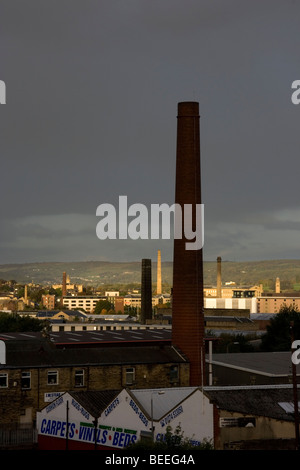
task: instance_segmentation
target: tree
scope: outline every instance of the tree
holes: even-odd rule
[[[227,333],[221,333],[218,339],[215,343],[213,347],[214,349],[214,353],[227,353],[248,352],[252,352],[254,348],[249,341],[255,337],[251,335],[244,335],[240,333],[235,334]],[[214,336],[212,331],[211,336]]]
[[[286,305],[281,308],[279,313],[275,315],[271,318],[270,323],[267,327],[267,331],[265,335],[263,335],[262,340],[261,349],[264,351],[287,351],[291,350],[291,322],[295,323],[294,324],[294,335],[295,339],[300,339],[300,314],[296,306],[291,306],[287,307]]]
[[[45,326],[45,322],[37,319],[13,315],[9,313],[0,313],[0,332],[4,333],[5,332],[12,332],[31,331],[35,332],[43,330]]]
[[[94,311],[95,314],[101,314],[102,310],[109,311],[113,309],[113,305],[107,300],[101,300],[96,303],[96,305]]]
[[[166,427],[166,432],[163,439],[155,442],[149,441],[143,441],[141,440],[134,444],[130,444],[127,448],[129,450],[152,450],[173,452],[183,450],[212,450],[213,448],[211,441],[205,439],[198,445],[193,445],[192,440],[186,437],[184,437],[184,433],[181,429],[180,423],[176,428],[173,433],[172,428],[170,425]]]

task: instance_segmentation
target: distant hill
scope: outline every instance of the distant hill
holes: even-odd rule
[[[53,262],[0,265],[0,279],[13,280],[23,284],[33,282],[39,284],[50,285],[54,283],[61,283],[63,270],[67,273],[73,283],[98,286],[112,284],[123,284],[140,283],[141,277],[141,262],[113,262],[89,261],[87,262]],[[268,261],[238,262],[222,261],[222,283],[233,281],[238,285],[252,285],[260,283],[273,288],[276,276],[280,278],[281,285],[288,289],[296,285],[300,290],[300,260],[272,260]],[[217,268],[216,261],[204,262],[204,281],[206,285],[216,285],[216,272]],[[172,286],[172,262],[162,262],[162,281]],[[156,283],[156,262],[152,262],[152,268],[153,282]]]

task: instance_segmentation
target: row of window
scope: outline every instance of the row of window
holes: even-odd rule
[[[49,370],[47,373],[47,385],[59,385],[59,372],[56,370]],[[21,389],[31,389],[31,372],[22,372],[21,377]],[[85,385],[84,374],[84,370],[80,369],[75,371],[75,387],[81,387]],[[135,368],[126,368],[125,373],[125,379],[126,385],[130,385],[134,383],[135,379]],[[0,388],[8,388],[8,373],[0,373]]]
[[[265,302],[267,302],[271,300],[272,302],[272,299],[275,303],[277,300],[282,301],[282,299],[277,299],[267,298],[265,299],[259,299],[258,302],[262,301],[260,300],[265,300]],[[287,300],[287,299],[283,299],[283,302],[286,302]],[[295,299],[290,299],[288,300],[293,300],[291,301],[295,302]]]
[[[59,381],[59,374],[57,370],[49,370],[47,373],[47,385],[58,385]],[[21,372],[21,389],[31,389],[31,372]],[[75,386],[84,386],[84,370],[75,370]],[[8,373],[0,373],[0,388],[8,388]]]
[[[21,389],[26,390],[31,389],[31,372],[21,372]],[[49,370],[47,373],[47,385],[59,385],[59,372],[56,370]],[[125,369],[125,385],[133,385],[135,381],[135,367],[129,367]],[[75,371],[75,387],[84,387],[85,383],[84,369],[79,369]],[[174,382],[178,381],[179,375],[179,371],[178,366],[171,366],[169,376],[171,382]],[[0,388],[8,388],[8,373],[0,373]]]

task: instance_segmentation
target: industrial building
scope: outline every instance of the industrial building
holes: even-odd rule
[[[266,352],[236,353],[212,354],[211,363],[212,383],[221,386],[243,385],[247,386],[252,385],[265,385],[288,384],[292,383],[292,371],[291,352],[287,351],[279,352]],[[300,366],[296,366],[297,382],[300,382]],[[206,360],[207,366],[210,360],[207,356]]]
[[[217,450],[236,450],[240,449],[257,450],[265,449],[280,450],[294,449],[293,388],[289,385],[238,387],[191,387],[111,390],[92,392],[68,392],[61,395],[42,409],[37,415],[38,444],[40,450],[119,450],[138,441],[163,441],[168,425],[174,433],[177,427],[184,432],[184,437],[193,447],[208,442]]]

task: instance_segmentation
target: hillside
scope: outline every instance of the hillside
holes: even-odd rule
[[[91,261],[87,262],[54,262],[0,265],[0,279],[15,280],[19,283],[31,283],[44,284],[61,283],[63,271],[66,271],[73,283],[98,286],[113,284],[123,284],[140,283],[141,275],[141,264],[137,262],[125,262],[121,263],[113,262]],[[275,278],[279,277],[283,288],[290,288],[295,285],[297,289],[300,288],[300,260],[273,260],[269,261],[237,262],[222,261],[222,283],[232,281],[239,285],[253,285],[261,282],[266,286],[273,287]],[[216,261],[204,262],[204,281],[206,285],[216,285]],[[162,281],[172,286],[172,262],[162,262]],[[153,282],[156,283],[156,262],[152,262]]]

